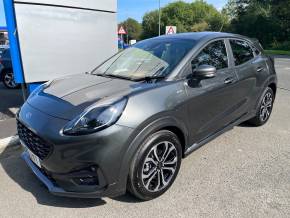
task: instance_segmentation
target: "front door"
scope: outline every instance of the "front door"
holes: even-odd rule
[[[237,91],[236,87],[238,80],[233,68],[229,67],[229,60],[224,40],[218,40],[210,43],[192,60],[191,65],[193,69],[204,64],[210,65],[216,67],[217,71],[216,77],[202,80],[198,82],[189,80],[186,84],[185,87],[188,97],[188,125],[191,132],[192,144],[197,143],[222,129],[236,119],[237,119],[236,112],[241,103],[235,94]]]

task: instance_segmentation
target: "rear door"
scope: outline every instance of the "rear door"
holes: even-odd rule
[[[209,79],[201,80],[203,81],[188,80],[185,86],[188,96],[188,124],[192,137],[192,143],[197,143],[222,129],[237,118],[236,112],[240,105],[240,99],[237,98],[236,93],[237,93],[236,86],[238,80],[233,68],[230,66],[229,57],[227,54],[228,49],[225,44],[225,40],[216,40],[206,45],[199,53],[196,57],[195,56],[189,64],[193,69],[204,64],[210,65],[216,67],[217,71],[216,77]],[[188,75],[192,74],[192,69],[188,69]]]
[[[259,91],[260,87],[257,85],[260,83],[257,79],[258,74],[264,74],[267,69],[265,64],[265,60],[259,55],[258,51],[254,51],[250,43],[244,40],[240,39],[229,39],[229,43],[231,48],[232,57],[234,68],[238,78],[238,90],[237,95],[244,101],[239,110],[239,114],[246,114],[252,112],[259,96]]]

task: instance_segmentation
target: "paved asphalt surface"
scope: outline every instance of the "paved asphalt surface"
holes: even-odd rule
[[[16,134],[16,122],[14,118],[16,112],[23,103],[23,101],[21,89],[12,90],[6,89],[2,83],[0,83],[0,139],[2,139]]]
[[[100,199],[73,199],[56,197],[49,194],[46,189],[35,177],[20,158],[20,150],[12,151],[7,150],[0,154],[0,217],[130,217],[264,217],[290,217],[290,59],[276,59],[278,73],[280,80],[276,103],[272,116],[268,124],[260,128],[241,126],[237,127],[204,146],[192,154],[182,162],[182,166],[176,182],[166,194],[155,200],[147,202],[140,202],[129,195],[113,199],[108,198]]]
[[[23,100],[22,96],[21,89],[12,90],[6,89],[2,83],[0,81],[0,121],[14,117],[14,114],[17,109],[18,108],[23,104]]]

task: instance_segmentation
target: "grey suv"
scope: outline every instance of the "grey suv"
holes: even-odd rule
[[[33,92],[18,114],[17,120],[19,136],[23,145],[27,148],[22,157],[40,180],[46,185],[51,193],[63,196],[91,198],[122,195],[128,190],[139,199],[148,200],[158,197],[168,190],[173,183],[179,171],[182,159],[204,144],[237,125],[246,121],[256,126],[261,126],[267,122],[272,110],[276,92],[277,80],[273,60],[265,55],[259,43],[242,36],[224,33],[213,33],[206,32],[164,36],[143,41],[109,59],[91,72],[55,80],[43,85]]]

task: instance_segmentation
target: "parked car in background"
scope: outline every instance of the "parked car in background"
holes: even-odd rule
[[[9,49],[9,45],[0,45],[0,54],[2,50]]]
[[[19,88],[20,85],[16,83],[15,83],[13,71],[11,58],[10,54],[10,50],[11,49],[3,47],[5,48],[0,49],[0,79],[6,87],[10,89],[14,89]]]
[[[117,54],[89,73],[58,79],[44,84],[32,93],[17,115],[18,134],[22,144],[27,148],[22,156],[28,165],[36,175],[48,188],[51,193],[62,196],[91,198],[108,196],[112,197],[124,194],[127,190],[142,200],[148,200],[158,197],[167,191],[173,183],[179,171],[182,159],[206,143],[243,122],[247,121],[255,126],[262,126],[269,120],[275,99],[277,80],[273,60],[264,53],[260,45],[243,36],[224,33],[205,32],[164,36],[142,41]]]

